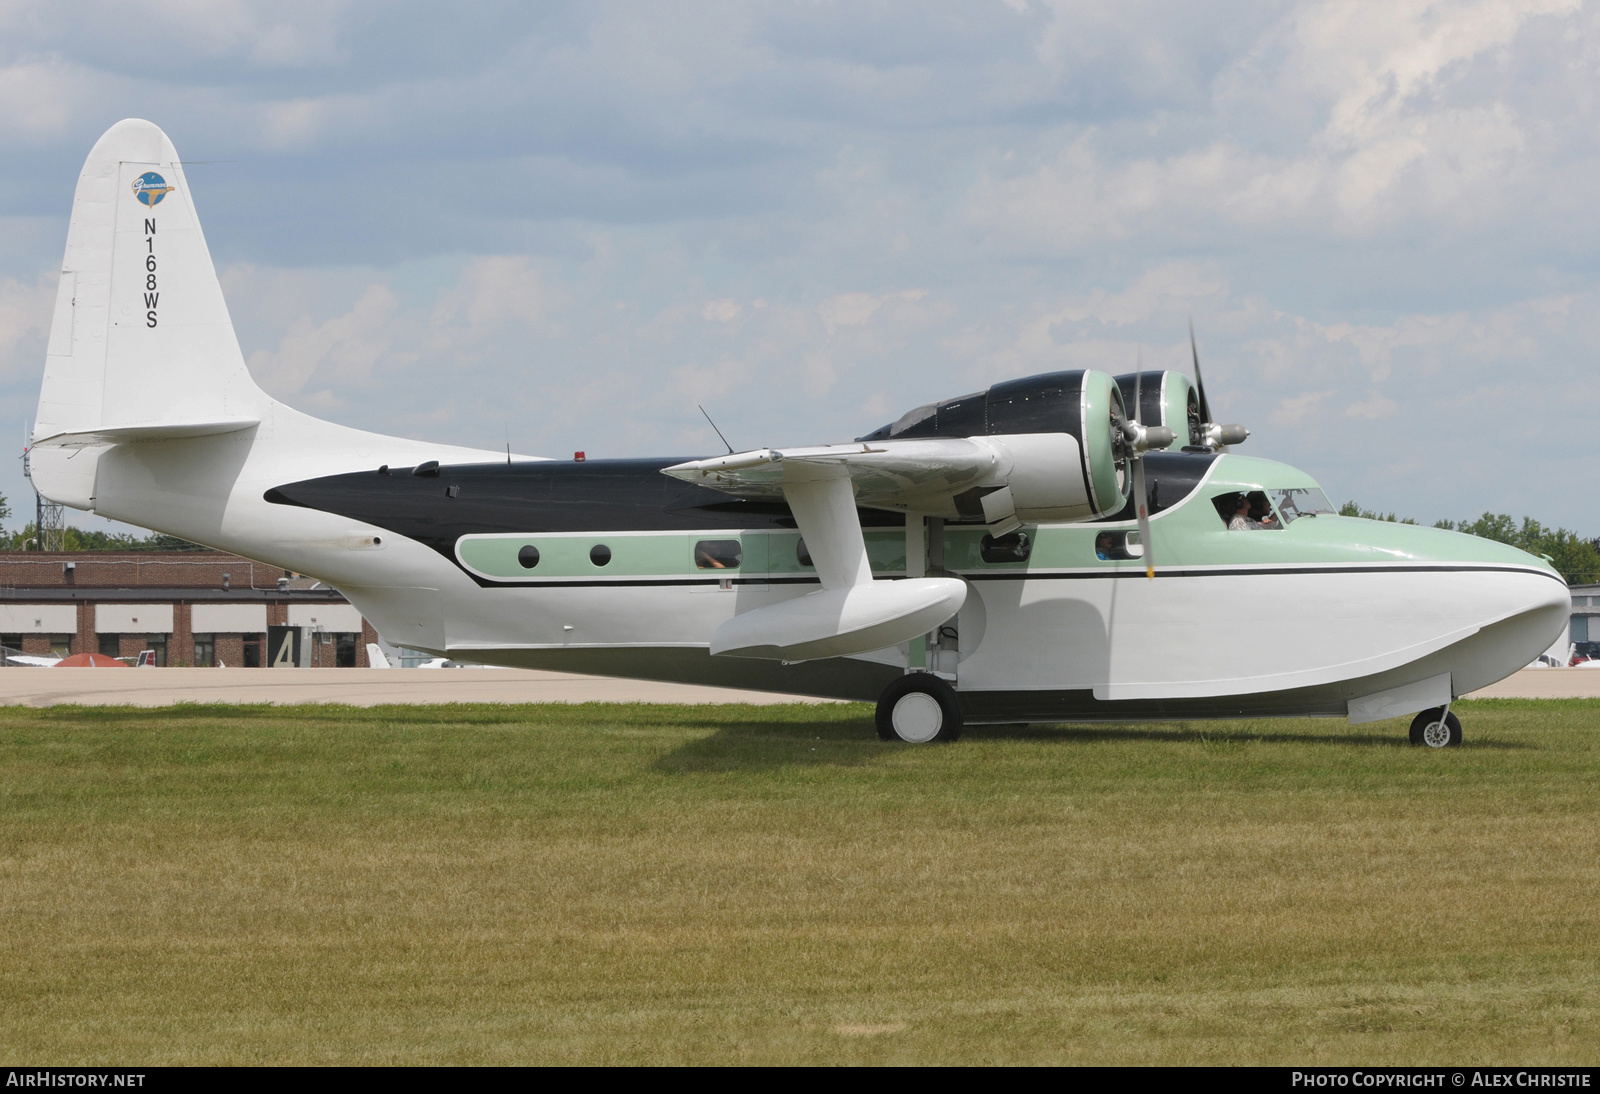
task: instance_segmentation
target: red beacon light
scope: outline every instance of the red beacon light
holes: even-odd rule
[[[584,451],[575,451],[573,458],[575,462],[584,462],[586,459],[586,455]]]

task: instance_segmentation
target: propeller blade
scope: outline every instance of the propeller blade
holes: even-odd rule
[[[1148,578],[1153,580],[1153,554],[1151,548],[1148,514],[1148,499],[1145,476],[1143,453],[1136,450],[1134,458],[1133,482],[1140,537]],[[1142,401],[1142,347],[1136,358],[1136,374],[1134,400],[1134,425],[1141,425]]]
[[[1134,467],[1134,488],[1139,532],[1148,579],[1153,580],[1154,569],[1153,545],[1151,538],[1148,510],[1148,499],[1142,455],[1136,459]]]
[[[1189,320],[1189,332],[1196,387],[1203,426],[1212,424],[1213,420],[1204,388],[1193,325],[1191,316]]]
[[[1136,374],[1133,414],[1133,420],[1135,424],[1142,424],[1141,417],[1142,393],[1142,347],[1136,354]]]

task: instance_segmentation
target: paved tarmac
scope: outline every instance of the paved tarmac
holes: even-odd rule
[[[389,704],[592,702],[642,702],[687,704],[831,702],[818,698],[692,685],[618,679],[535,670],[499,669],[348,669],[138,668],[134,669],[26,668],[12,666],[0,670],[0,704],[42,707],[56,704],[162,706],[178,703],[341,703],[362,707]]]
[[[813,697],[529,670],[446,669],[442,670],[170,668],[116,669],[55,669],[8,667],[0,671],[0,704],[42,707],[56,704],[162,706],[180,702],[297,704],[327,702],[364,706],[384,704],[590,702],[643,702],[684,704],[830,702]],[[1600,698],[1600,669],[1526,669],[1469,697],[1476,698]]]
[[[1524,669],[1495,684],[1471,694],[1467,698],[1517,698],[1552,699],[1600,698],[1600,668],[1547,668],[1543,669]]]

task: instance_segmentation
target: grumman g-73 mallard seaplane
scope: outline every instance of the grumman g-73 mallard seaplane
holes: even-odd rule
[[[1213,421],[1199,372],[1141,371],[1118,378],[1091,369],[1032,376],[919,408],[849,444],[759,449],[702,459],[548,460],[377,435],[318,420],[271,399],[246,369],[176,150],[155,124],[126,119],[95,144],[77,184],[31,451],[33,483],[48,499],[316,576],[341,590],[389,642],[467,661],[878,701],[879,734],[909,742],[953,741],[964,724],[1320,715],[1365,722],[1415,713],[1411,739],[1437,748],[1461,741],[1452,699],[1509,675],[1551,645],[1571,610],[1566,585],[1546,562],[1501,544],[1456,533],[1337,516],[1315,480],[1288,465],[1230,453],[1248,431]]]

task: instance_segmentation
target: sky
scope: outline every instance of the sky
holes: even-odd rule
[[[74,184],[89,147],[117,119],[142,116],[162,126],[178,148],[249,366],[266,391],[303,411],[380,432],[556,457],[695,456],[723,449],[696,406],[703,404],[735,447],[848,441],[922,403],[1061,368],[1188,368],[1187,322],[1192,315],[1214,411],[1254,431],[1240,452],[1282,460],[1315,475],[1332,498],[1428,521],[1502,511],[1600,536],[1594,463],[1600,439],[1600,16],[1576,0],[1268,3],[889,2],[441,4],[219,0],[64,4],[0,1],[0,381],[0,436],[8,419],[18,454],[33,414]],[[0,460],[12,529],[31,519],[32,495],[17,460]],[[113,526],[69,510],[81,527]]]

